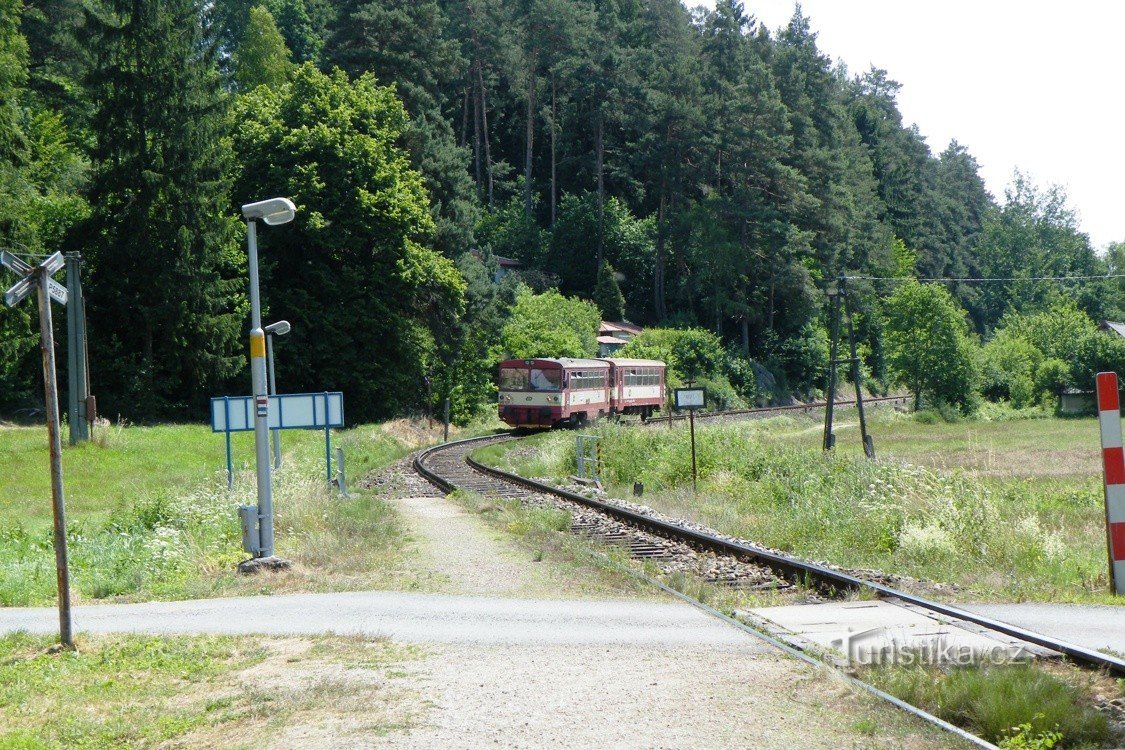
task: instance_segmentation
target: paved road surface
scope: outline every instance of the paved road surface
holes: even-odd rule
[[[1125,655],[1125,606],[1022,603],[1018,604],[977,604],[957,605],[963,609],[1089,648],[1101,650],[1109,649]]]
[[[283,635],[332,633],[383,636],[409,642],[497,644],[542,644],[735,645],[757,650],[760,642],[687,605],[676,603],[570,600],[533,600],[386,592],[284,595],[117,605],[80,606],[74,609],[75,632],[107,633],[111,632],[235,634],[240,633]],[[18,630],[47,633],[58,629],[56,608],[0,608],[0,632]]]

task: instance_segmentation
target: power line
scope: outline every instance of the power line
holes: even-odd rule
[[[847,276],[841,277],[849,281],[893,281],[900,282],[915,281],[923,283],[992,283],[1031,282],[1098,281],[1102,280],[1125,279],[1125,274],[1108,274],[1104,275],[1036,277],[1004,277],[982,278],[946,278],[885,277],[865,276]]]

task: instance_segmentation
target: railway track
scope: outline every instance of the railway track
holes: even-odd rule
[[[812,402],[814,403],[750,408],[711,412],[696,412],[695,420],[732,420],[756,419],[785,414],[808,414],[823,410],[827,402]],[[911,400],[910,396],[888,396],[884,397],[865,397],[864,402],[865,406],[890,406],[909,405]],[[689,416],[682,414],[670,415],[649,418],[646,423],[650,425],[667,424],[671,421],[686,421]],[[844,408],[856,405],[856,400],[841,400],[835,403],[836,408]]]
[[[486,444],[517,439],[515,435],[505,434],[464,440],[433,447],[418,454],[413,462],[417,472],[447,493],[460,488],[486,496],[535,501],[539,498],[563,499],[578,509],[575,532],[599,535],[605,529],[622,535],[621,539],[640,557],[671,559],[688,554],[703,555],[708,565],[713,559],[726,577],[711,577],[736,583],[745,580],[752,586],[786,586],[800,583],[811,586],[829,598],[864,590],[877,598],[898,602],[920,610],[1063,654],[1075,663],[1125,677],[1125,660],[961,609],[953,605],[937,602],[841,571],[694,528],[688,527],[483,465],[469,454]],[[590,533],[589,524],[597,529]]]

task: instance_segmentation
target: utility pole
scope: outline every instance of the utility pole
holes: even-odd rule
[[[82,258],[79,252],[69,252],[65,254],[66,272],[66,282],[69,304],[67,308],[67,335],[68,415],[69,443],[73,445],[89,439],[89,427],[88,400],[90,395],[85,308],[81,284],[81,272]]]
[[[61,645],[71,650],[73,646],[64,492],[62,462],[61,431],[58,397],[51,299],[66,306],[68,297],[67,290],[50,277],[64,266],[63,254],[56,252],[35,267],[4,251],[0,256],[0,262],[11,271],[21,275],[22,279],[4,293],[4,301],[10,307],[14,307],[34,290],[38,292],[42,362],[50,462],[54,541],[56,564],[60,636]]]
[[[830,370],[828,388],[828,400],[826,408],[823,446],[826,451],[834,449],[835,443],[833,426],[837,373],[837,365],[844,364],[850,365],[850,376],[855,388],[861,438],[865,454],[870,460],[875,458],[873,439],[867,431],[862,391],[862,364],[858,354],[858,348],[854,329],[851,303],[847,293],[847,277],[841,273],[837,280],[837,288],[835,293],[829,292],[832,303],[830,330]],[[849,339],[850,357],[845,359],[838,358],[838,346],[841,320],[840,305],[842,299]]]

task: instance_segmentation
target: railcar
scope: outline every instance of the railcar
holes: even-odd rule
[[[610,389],[610,366],[606,361],[594,359],[553,358],[502,361],[499,370],[499,415],[502,421],[514,427],[549,428],[562,423],[576,425],[609,413],[612,407]]]
[[[613,389],[612,398],[612,412],[622,414],[638,414],[643,421],[662,408],[665,398],[665,364],[661,361],[653,360],[608,358],[604,360],[610,364],[611,381]]]
[[[501,420],[514,427],[531,428],[549,428],[561,425],[577,425],[608,414],[639,414],[644,420],[663,405],[664,397],[664,363],[652,360],[550,358],[507,360],[499,364],[499,386],[498,413]]]

